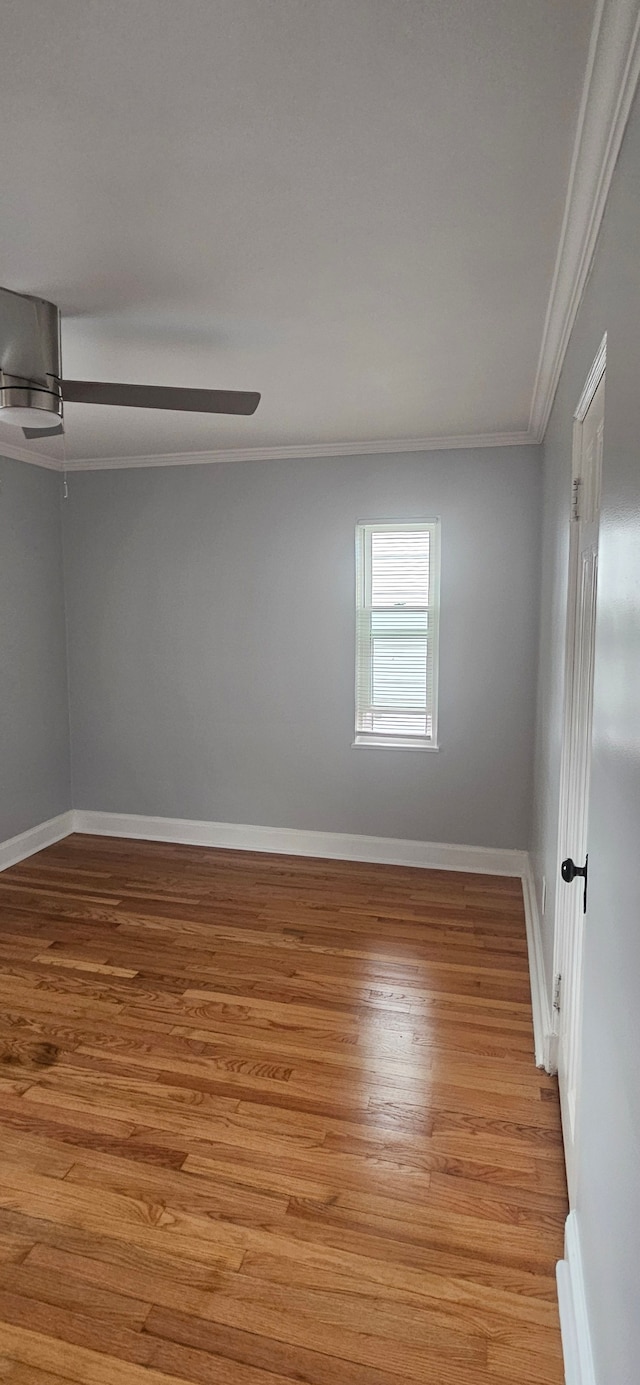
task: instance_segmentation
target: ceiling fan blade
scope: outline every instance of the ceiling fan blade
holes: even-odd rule
[[[49,437],[63,434],[64,430],[62,422],[53,427],[44,429],[38,428],[23,428],[23,433],[26,439],[36,439]]]
[[[255,412],[261,397],[259,393],[228,390],[213,390],[84,381],[63,380],[62,385],[63,401],[68,402],[98,404],[122,407],[150,408],[222,414],[250,415]]]

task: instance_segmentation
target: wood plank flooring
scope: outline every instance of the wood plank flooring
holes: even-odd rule
[[[563,1379],[554,1277],[567,1212],[556,1083],[534,1067],[524,922],[519,881],[74,836],[0,875],[0,1380],[13,1385],[197,1385],[560,1385]]]

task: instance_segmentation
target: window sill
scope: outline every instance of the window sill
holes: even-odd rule
[[[439,751],[439,745],[425,738],[389,738],[381,737],[377,738],[369,736],[363,737],[357,735],[352,744],[352,748],[395,749],[427,751]]]

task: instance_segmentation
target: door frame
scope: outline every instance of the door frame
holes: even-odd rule
[[[549,1071],[557,1071],[560,1030],[559,1011],[557,1004],[557,984],[562,972],[567,930],[572,918],[572,898],[561,876],[561,863],[565,857],[572,854],[571,845],[586,825],[585,803],[572,803],[571,786],[572,756],[572,726],[576,672],[574,664],[576,625],[579,597],[578,581],[579,571],[579,531],[575,519],[581,475],[584,421],[606,370],[607,350],[607,337],[605,333],[584,385],[573,419],[571,487],[571,503],[564,661],[564,679],[555,896],[552,1017],[552,1027],[549,1043]]]

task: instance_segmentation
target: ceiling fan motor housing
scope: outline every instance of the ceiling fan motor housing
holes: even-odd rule
[[[0,288],[0,421],[22,426],[47,427],[53,422],[62,420],[60,313],[56,305],[44,299]]]

